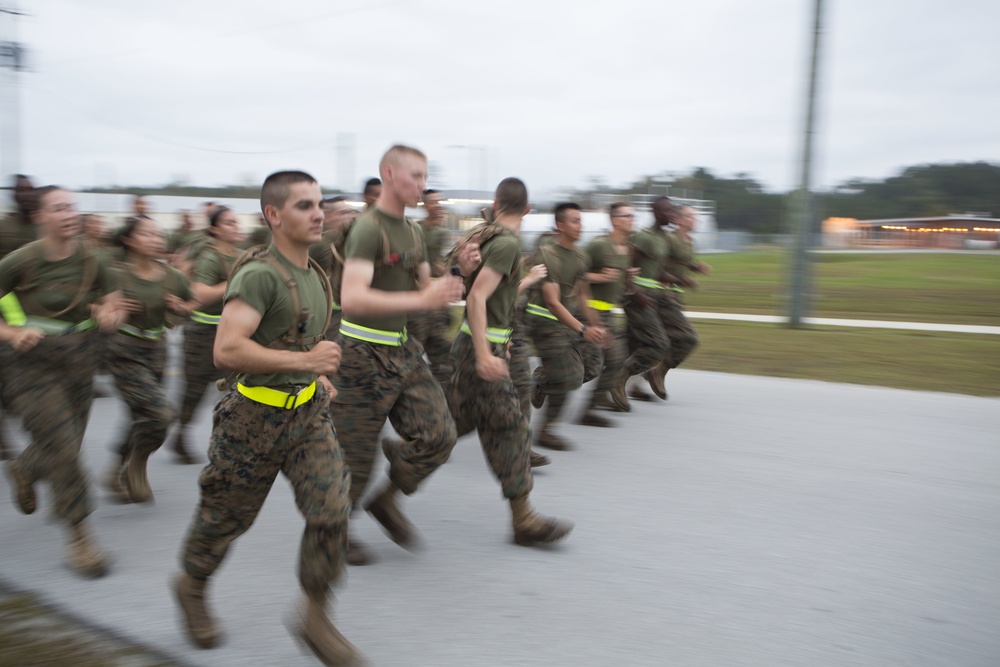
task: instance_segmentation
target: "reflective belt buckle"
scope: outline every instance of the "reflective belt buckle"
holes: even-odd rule
[[[306,387],[299,385],[295,385],[291,388],[295,389],[294,393],[290,392],[289,391],[282,409],[289,410],[295,408],[300,395]]]

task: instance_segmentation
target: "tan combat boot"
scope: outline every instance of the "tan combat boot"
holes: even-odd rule
[[[183,426],[179,426],[177,433],[173,442],[172,448],[176,456],[177,462],[181,464],[193,464],[197,462],[196,458],[191,455],[187,447],[185,434],[185,430]]]
[[[334,626],[326,610],[325,601],[314,600],[308,596],[300,614],[300,626],[295,633],[324,665],[335,666],[360,665],[363,661],[360,653]]]
[[[609,392],[611,401],[621,412],[630,412],[631,408],[629,402],[626,386],[630,375],[626,369],[622,368],[615,375],[614,383]]]
[[[129,496],[121,480],[124,470],[124,466],[118,463],[118,457],[115,457],[103,480],[103,486],[115,502],[124,504],[133,502]]]
[[[363,566],[368,565],[376,561],[375,556],[367,546],[360,542],[350,538],[348,540],[346,558],[349,565],[356,566]]]
[[[510,499],[515,543],[522,546],[531,546],[537,544],[548,544],[559,540],[567,536],[573,528],[572,522],[544,516],[537,513],[531,506],[527,497]]]
[[[539,409],[544,405],[546,398],[545,392],[541,389],[540,380],[542,369],[541,367],[536,367],[532,376],[532,384],[531,403],[534,408]]]
[[[68,566],[82,576],[92,578],[104,576],[109,571],[109,559],[100,548],[95,539],[91,534],[85,521],[70,527],[70,541],[67,548],[66,561]]]
[[[593,403],[581,416],[577,423],[584,426],[605,427],[609,427],[613,426],[613,422],[605,417],[597,413]]]
[[[22,513],[29,515],[33,513],[37,507],[37,498],[32,484],[30,483],[20,467],[20,463],[16,459],[8,461],[6,466],[14,494],[15,503]]]
[[[532,468],[545,466],[551,464],[551,459],[548,457],[533,450],[530,450],[530,465]]]
[[[416,532],[413,526],[406,518],[396,504],[396,496],[399,492],[398,488],[390,482],[384,490],[377,495],[365,505],[365,509],[379,522],[392,540],[401,547],[408,549],[412,549],[417,546]]]
[[[3,424],[0,420],[0,460],[7,460],[13,458],[13,450],[7,443],[6,439],[2,432]]]
[[[545,424],[539,432],[536,438],[535,445],[541,447],[558,451],[570,451],[572,447],[569,441],[553,433],[549,424]]]
[[[607,392],[603,392],[599,394],[595,394],[591,401],[590,408],[595,409],[607,410],[617,412],[624,412],[621,408],[610,399]]]
[[[665,376],[669,369],[665,362],[660,362],[656,367],[646,372],[643,376],[647,381],[654,394],[662,400],[667,400],[667,393],[664,384]]]
[[[652,395],[647,392],[638,384],[633,384],[628,393],[629,398],[640,401],[651,402],[653,399]],[[645,377],[649,374],[647,373],[642,376]]]
[[[174,593],[184,617],[188,636],[195,645],[201,648],[208,649],[217,646],[221,640],[221,632],[215,620],[209,612],[206,603],[205,591],[208,579],[202,580],[196,579],[183,572],[174,579]]]
[[[138,503],[152,503],[154,498],[147,476],[147,464],[149,453],[142,454],[133,449],[129,454],[125,462],[122,477],[127,494],[131,502]]]

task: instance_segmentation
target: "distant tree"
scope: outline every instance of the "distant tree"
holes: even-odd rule
[[[826,196],[826,208],[831,215],[864,219],[877,219],[907,217],[930,217],[958,213],[975,212],[996,216],[1000,215],[1000,165],[983,162],[920,165],[906,168],[900,174],[881,181],[855,179],[847,181]]]

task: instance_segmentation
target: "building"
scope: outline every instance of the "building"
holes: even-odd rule
[[[990,217],[986,214],[967,213],[936,217],[869,220],[858,220],[851,218],[827,218],[822,225],[822,241],[824,247],[854,248],[860,247],[925,248],[950,249],[995,248],[1000,247],[1000,219]]]

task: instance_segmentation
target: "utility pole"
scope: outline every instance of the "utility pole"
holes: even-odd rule
[[[7,7],[0,7],[0,73],[3,79],[0,88],[3,103],[0,107],[0,178],[6,178],[22,171],[20,136],[19,72],[26,70],[25,51],[22,44],[17,41],[17,18],[22,15],[14,5]]]
[[[814,205],[811,189],[811,178],[813,153],[817,75],[822,25],[823,0],[814,0],[813,35],[808,84],[799,189],[793,194],[791,210],[794,230],[790,283],[789,314],[788,325],[793,328],[800,328],[810,307],[811,269],[808,254],[809,247],[814,231]]]

